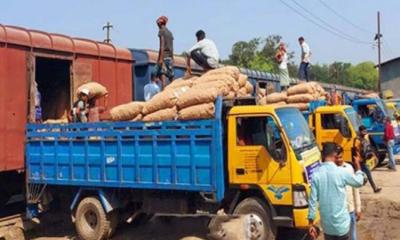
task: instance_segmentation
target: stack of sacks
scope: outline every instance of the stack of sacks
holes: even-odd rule
[[[256,98],[257,105],[264,105],[266,104],[266,100],[267,90],[268,89],[262,88],[259,87],[257,91]]]
[[[119,105],[115,107],[114,107],[110,110],[111,120],[114,121],[130,121],[128,120],[140,121],[142,118],[142,111],[144,104],[144,102],[130,102],[130,103]]]
[[[308,107],[308,103],[312,101],[319,100],[326,100],[326,93],[325,91],[318,83],[314,82],[308,82],[304,83],[301,83],[297,85],[290,87],[287,92],[287,98],[286,102],[291,105],[297,107],[301,110],[306,110]]]
[[[284,92],[277,93],[277,92],[266,95],[265,97],[260,100],[260,104],[263,105],[267,104],[282,105],[286,104],[287,98],[288,100],[287,92],[283,91]]]
[[[107,89],[102,85],[96,82],[90,82],[83,84],[79,87],[78,86],[77,93],[76,92],[77,96],[83,89],[88,89],[89,91],[89,99],[102,97],[103,96],[107,95],[108,93]]]
[[[360,98],[380,98],[378,94],[376,93],[366,93],[368,94],[361,95]]]
[[[191,88],[187,86],[180,87],[167,89],[157,94],[149,101],[144,104],[142,111],[143,116],[143,121],[155,121],[174,120],[176,119],[177,111],[176,104],[180,95],[181,95],[188,91]]]
[[[182,120],[205,119],[213,118],[215,114],[215,102],[218,96],[222,96],[226,99],[251,96],[254,90],[246,75],[241,74],[237,67],[229,66],[209,71],[200,77],[193,77],[186,79],[177,79],[170,84],[161,92],[155,95],[150,101],[143,103],[133,102],[115,107],[112,114],[111,112],[112,120],[117,121],[126,121],[126,120],[151,122],[149,121]],[[130,107],[130,112],[125,109]]]

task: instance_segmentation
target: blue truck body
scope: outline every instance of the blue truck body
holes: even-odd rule
[[[26,163],[29,184],[63,185],[90,188],[118,188],[195,191],[213,195],[216,201],[221,201],[224,196],[225,187],[224,176],[224,162],[225,154],[222,149],[223,143],[223,129],[221,116],[222,110],[222,100],[218,99],[216,103],[216,118],[207,120],[156,122],[152,123],[134,122],[118,122],[54,125],[32,124],[27,124]]]

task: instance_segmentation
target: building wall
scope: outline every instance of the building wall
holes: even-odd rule
[[[395,60],[387,63],[382,66],[381,71],[381,75],[382,83],[381,81],[382,89],[382,90],[386,90],[390,89],[393,91],[395,99],[396,98],[400,98],[400,58],[399,60]]]

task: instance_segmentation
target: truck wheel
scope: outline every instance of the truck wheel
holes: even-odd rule
[[[246,223],[245,225],[247,229],[245,229],[246,234],[248,234],[249,239],[254,240],[275,240],[275,233],[274,228],[272,225],[271,217],[268,212],[264,207],[265,203],[263,203],[260,199],[256,198],[251,198],[251,197],[243,200],[237,205],[234,211],[234,214],[246,215]]]
[[[79,204],[76,213],[76,219],[75,224],[76,230],[80,238],[84,240],[101,240],[108,239],[113,234],[116,227],[118,223],[118,216],[115,211],[108,213],[105,212],[101,203],[97,198],[93,197],[85,197]]]

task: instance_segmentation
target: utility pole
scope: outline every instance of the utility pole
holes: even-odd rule
[[[107,24],[103,26],[103,32],[106,28],[106,39],[103,41],[106,43],[111,43],[110,32],[110,31],[113,27],[113,25],[109,22],[107,22]]]
[[[380,13],[378,10],[377,15],[377,33],[375,36],[375,41],[377,41],[378,51],[378,79],[377,88],[379,93],[381,93],[381,39],[383,35],[381,34],[380,27]]]

